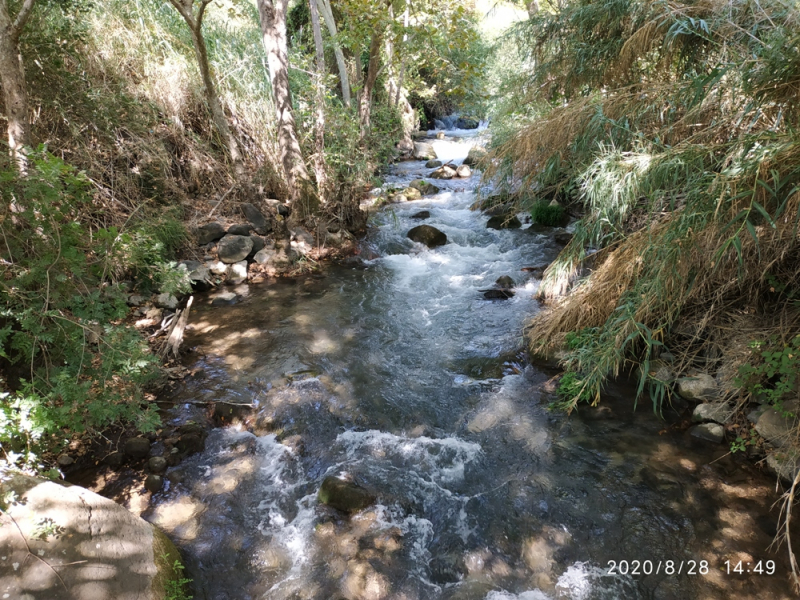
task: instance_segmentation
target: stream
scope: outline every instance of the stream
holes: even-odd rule
[[[188,401],[218,400],[257,405],[250,429],[235,425],[211,430],[205,449],[167,472],[168,488],[155,496],[145,517],[163,528],[181,550],[198,600],[292,599],[406,599],[523,600],[792,598],[785,547],[769,549],[778,519],[774,481],[722,447],[690,438],[674,410],[657,417],[645,398],[634,412],[633,391],[623,383],[611,385],[601,408],[582,407],[570,417],[547,409],[554,396],[552,374],[524,362],[522,327],[540,308],[534,296],[539,283],[520,268],[550,262],[560,249],[542,229],[487,230],[487,216],[472,210],[479,173],[468,179],[432,180],[442,191],[417,201],[390,205],[373,216],[371,232],[362,244],[363,265],[326,267],[321,274],[240,288],[241,300],[232,306],[212,306],[209,298],[197,297],[185,346],[194,348],[184,362],[193,372],[173,395],[175,419],[200,418],[200,407]],[[330,474],[350,479],[377,493],[377,504],[349,518],[316,501],[320,482]],[[440,158],[460,163],[482,133],[457,131],[432,142]],[[405,238],[408,230],[421,222],[410,217],[423,209],[432,214],[425,222],[447,233],[449,243],[432,251]],[[385,181],[396,188],[432,172],[420,161],[394,165]],[[513,299],[488,301],[480,294],[504,274],[517,281]],[[763,563],[764,573],[728,573],[725,562]],[[609,560],[620,566],[610,574]]]

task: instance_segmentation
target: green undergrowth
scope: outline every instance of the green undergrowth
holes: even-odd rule
[[[144,224],[129,223],[127,227],[103,226],[103,211],[96,206],[89,177],[43,150],[31,154],[27,176],[20,176],[8,163],[0,169],[0,233],[2,237],[4,273],[0,283],[0,395],[0,443],[10,464],[35,469],[43,468],[42,457],[47,452],[58,452],[75,433],[93,433],[123,421],[142,431],[153,431],[160,422],[155,407],[145,400],[144,390],[157,376],[159,362],[137,330],[125,324],[129,286],[124,280],[142,282],[142,288],[169,286],[170,258],[185,234],[181,225],[170,219]]]

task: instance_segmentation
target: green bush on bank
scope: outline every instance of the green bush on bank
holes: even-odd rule
[[[144,401],[143,387],[158,375],[158,361],[137,331],[122,322],[128,311],[125,287],[119,279],[135,271],[156,278],[166,263],[171,242],[179,237],[173,224],[158,232],[149,227],[124,233],[113,227],[101,227],[102,217],[95,213],[88,178],[59,159],[42,150],[31,154],[28,174],[22,177],[8,163],[0,168],[0,255],[5,267],[0,283],[0,438],[7,462],[30,468],[42,468],[41,453],[59,450],[74,432],[93,432],[124,420],[142,431],[153,430],[160,422],[154,406]],[[132,251],[134,247],[147,249],[142,255]]]

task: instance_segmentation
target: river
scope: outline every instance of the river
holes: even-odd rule
[[[487,217],[470,209],[480,177],[433,182],[443,191],[421,200],[388,206],[373,217],[371,232],[361,245],[365,264],[325,268],[321,274],[241,288],[242,299],[233,306],[211,306],[209,298],[197,298],[185,344],[193,348],[185,362],[194,374],[174,394],[176,418],[185,419],[200,408],[183,402],[211,400],[252,403],[259,407],[250,427],[235,426],[213,429],[204,450],[168,472],[169,488],[155,496],[146,517],[163,527],[181,549],[198,599],[461,599],[466,600],[791,598],[785,549],[768,551],[778,519],[774,481],[726,450],[688,437],[677,413],[655,416],[645,400],[634,413],[631,391],[623,384],[611,385],[602,409],[582,408],[570,417],[547,410],[553,398],[552,374],[527,364],[521,352],[523,322],[540,309],[534,297],[538,283],[520,268],[552,261],[559,249],[545,231],[486,229]],[[377,504],[349,519],[316,502],[318,486],[329,474],[349,478],[378,493]],[[405,238],[419,210],[430,210],[428,223],[446,232],[450,243],[431,251]],[[441,158],[462,162],[476,134],[456,131],[456,137],[432,142]],[[386,182],[399,186],[433,171],[417,160],[394,166]],[[518,283],[513,299],[486,301],[480,292],[507,274]],[[728,572],[739,562],[772,561],[773,574]],[[609,560],[621,565],[611,575]]]

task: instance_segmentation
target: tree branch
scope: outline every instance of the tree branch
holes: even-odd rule
[[[25,0],[12,26],[12,31],[15,36],[18,36],[28,20],[31,14],[35,0]]]

